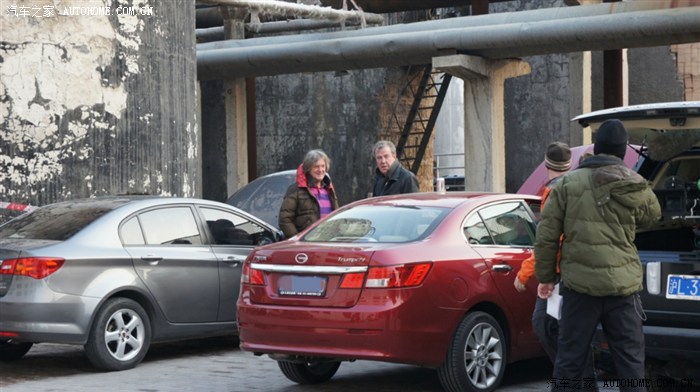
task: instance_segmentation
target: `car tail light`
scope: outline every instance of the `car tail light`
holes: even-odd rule
[[[42,279],[52,274],[62,267],[65,261],[63,258],[37,257],[25,257],[27,258],[5,259],[0,267],[0,275],[10,275],[25,276],[37,279]]]
[[[339,288],[346,289],[353,289],[362,288],[363,286],[365,276],[365,272],[361,272],[357,273],[349,273],[344,275]]]
[[[265,285],[264,274],[263,270],[258,270],[250,267],[250,263],[245,262],[243,268],[241,279],[242,283],[245,283],[253,285]]]
[[[660,278],[661,272],[661,262],[650,262],[646,264],[646,278],[647,290],[651,295],[656,295],[660,294],[661,288],[661,282]]]
[[[365,286],[368,288],[390,288],[411,287],[420,285],[425,279],[432,265],[431,263],[418,263],[414,264],[410,264],[382,267],[371,267],[368,271],[367,280]]]

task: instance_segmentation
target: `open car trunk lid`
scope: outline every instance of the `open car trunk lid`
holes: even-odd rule
[[[623,121],[630,137],[629,142],[633,144],[647,145],[652,147],[659,144],[663,144],[665,149],[669,149],[669,144],[679,144],[679,153],[695,145],[700,145],[700,101],[675,102],[636,105],[602,110],[576,116],[572,121],[576,121],[583,127],[590,126],[593,131],[597,130],[601,123],[609,119],[618,119]]]

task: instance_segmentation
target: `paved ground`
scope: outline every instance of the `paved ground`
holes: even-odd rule
[[[87,360],[81,347],[46,344],[35,346],[21,361],[0,364],[0,392],[40,391],[51,392],[88,392],[110,390],[125,392],[225,391],[306,392],[442,392],[435,370],[412,366],[366,361],[343,363],[335,377],[327,383],[311,386],[297,385],[284,377],[273,360],[266,357],[258,357],[239,350],[235,339],[207,339],[180,343],[163,344],[152,347],[143,363],[136,368],[127,371],[105,373],[95,370]],[[551,373],[551,366],[547,359],[539,359],[510,364],[498,392],[549,391],[548,381]],[[605,388],[599,382],[600,392],[616,392],[619,388]]]
[[[367,391],[388,392],[442,392],[435,370],[416,367],[367,361],[343,363],[335,377],[329,383],[313,386],[300,386],[286,379],[279,370],[274,361],[266,357],[258,357],[238,350],[233,341],[207,340],[156,346],[151,349],[145,361],[135,369],[121,372],[101,373],[92,368],[79,347],[56,345],[37,345],[20,362],[0,363],[0,392],[36,391],[57,392],[80,392],[110,390],[129,391],[236,391],[297,392],[305,391],[324,392],[363,392]],[[524,391],[546,391],[546,378],[552,369],[546,360],[520,362],[510,367],[499,391],[509,392]]]

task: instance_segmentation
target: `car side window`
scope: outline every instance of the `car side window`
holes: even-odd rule
[[[493,241],[484,223],[481,218],[478,214],[472,214],[466,221],[463,229],[465,236],[470,244],[493,244]]]
[[[473,214],[465,223],[465,232],[471,244],[489,244],[513,246],[530,246],[534,245],[535,235],[535,223],[529,212],[525,205],[520,202],[511,202],[492,205],[480,209],[477,214]]]
[[[204,214],[207,224],[215,245],[238,245],[249,246],[258,245],[260,241],[267,241],[272,242],[273,236],[269,233],[264,228],[244,217],[224,210],[206,207],[199,207],[200,211]],[[265,240],[266,236],[269,239]]]
[[[202,238],[200,233],[192,210],[186,206],[170,207],[151,210],[140,214],[139,218],[147,244],[156,245],[198,245],[202,244]]]
[[[145,245],[145,240],[137,217],[132,217],[121,226],[120,231],[120,235],[123,245]]]

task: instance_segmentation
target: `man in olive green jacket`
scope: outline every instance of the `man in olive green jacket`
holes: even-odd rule
[[[649,225],[661,218],[659,202],[645,179],[629,168],[623,163],[628,134],[620,120],[606,120],[597,131],[593,157],[585,159],[577,169],[563,176],[551,192],[537,229],[535,273],[539,281],[538,295],[543,298],[550,297],[556,278],[556,259],[562,233],[560,272],[560,292],[563,298],[559,328],[559,348],[554,368],[554,390],[578,390],[586,386],[594,389],[592,380],[583,380],[582,368],[597,325],[601,323],[605,332],[618,375],[622,379],[644,379],[644,337],[642,331],[642,312],[638,294],[642,289],[642,267],[634,242],[636,228]],[[620,391],[646,391],[644,388],[630,387]]]

